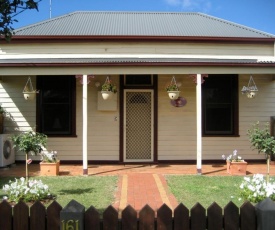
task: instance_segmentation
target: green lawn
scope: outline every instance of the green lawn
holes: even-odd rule
[[[166,175],[167,184],[171,193],[173,193],[179,203],[183,203],[189,210],[198,202],[207,209],[214,201],[223,208],[229,201],[233,201],[239,208],[245,201],[239,199],[240,185],[243,180],[243,176],[209,176],[187,175]],[[41,179],[43,183],[48,185],[53,194],[57,195],[57,202],[63,207],[73,199],[82,204],[87,209],[92,205],[101,213],[110,205],[115,201],[115,193],[117,188],[118,176],[97,176],[87,177],[79,176],[80,177],[61,176],[57,177],[35,177],[35,179]],[[0,183],[0,200],[5,195],[2,190],[2,186],[15,178],[1,178]]]
[[[81,176],[77,177],[61,176],[56,177],[41,177],[29,178],[32,179],[41,179],[43,183],[49,186],[51,192],[57,196],[56,201],[63,207],[69,203],[73,199],[85,206],[86,210],[92,205],[101,213],[111,204],[115,201],[115,193],[117,186],[118,177],[114,176],[99,176],[85,177]],[[14,178],[1,178],[0,183],[0,199],[5,195],[2,189],[3,185],[9,182],[9,180],[14,181]]]
[[[193,175],[191,176],[167,175],[166,178],[170,192],[173,193],[179,203],[183,203],[188,209],[192,208],[198,201],[206,210],[214,201],[222,208],[231,201],[239,207],[245,202],[243,200],[239,200],[240,196],[239,193],[240,191],[239,186],[243,180],[243,176],[203,176]]]

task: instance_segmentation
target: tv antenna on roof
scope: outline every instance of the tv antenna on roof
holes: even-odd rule
[[[50,0],[50,20],[51,18],[51,6],[52,0]]]

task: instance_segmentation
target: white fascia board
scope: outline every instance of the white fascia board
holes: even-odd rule
[[[50,54],[7,54],[1,55],[0,53],[0,59],[6,60],[23,59],[57,59],[62,58],[66,59],[87,58],[103,58],[101,59],[108,58],[144,58],[151,58],[155,59],[160,58],[160,59],[164,58],[167,59],[171,58],[171,59],[175,58],[198,59],[213,59],[217,60],[221,59],[226,60],[240,60],[244,59],[251,60],[255,60],[255,59],[259,62],[275,62],[275,56],[239,56],[217,55],[170,55],[164,54],[166,55],[160,54],[54,54],[56,55]]]

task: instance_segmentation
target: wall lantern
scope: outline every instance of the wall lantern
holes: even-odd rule
[[[258,89],[254,81],[252,76],[250,76],[250,79],[248,83],[248,86],[243,86],[242,91],[241,89],[242,94],[246,94],[247,97],[250,98],[250,99],[255,97],[258,91]]]

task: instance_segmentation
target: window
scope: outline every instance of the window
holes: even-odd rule
[[[202,86],[202,122],[203,132],[202,130],[204,136],[238,136],[238,75],[209,75],[205,80]]]
[[[75,76],[38,76],[37,81],[37,89],[39,89],[37,104],[37,130],[49,136],[76,136],[76,127],[75,106],[76,102],[75,97]]]
[[[125,78],[125,85],[130,86],[151,86],[153,84],[153,80],[152,75],[126,75]]]

